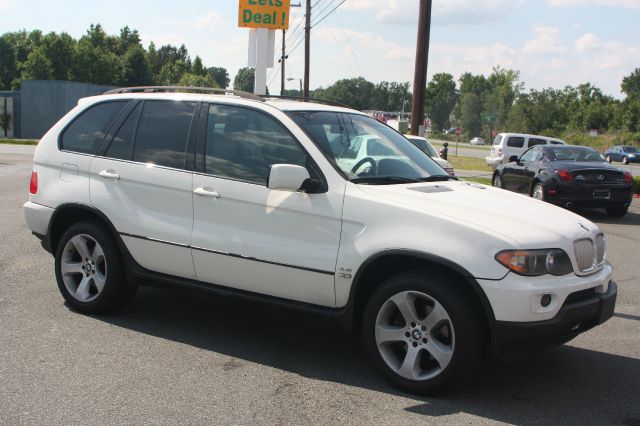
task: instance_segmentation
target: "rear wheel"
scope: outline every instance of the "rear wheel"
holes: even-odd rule
[[[532,197],[537,200],[544,201],[544,189],[542,184],[540,183],[536,183],[533,189],[532,193]]]
[[[86,313],[95,314],[104,313],[122,307],[128,302],[135,292],[135,287],[127,284],[119,251],[114,239],[98,225],[92,222],[82,222],[73,225],[64,232],[57,249],[55,259],[55,269],[58,286],[67,303],[75,310]]]
[[[608,215],[612,217],[622,217],[626,215],[628,211],[628,206],[614,206],[612,207],[608,207],[606,210]]]
[[[485,336],[483,319],[472,298],[462,286],[446,275],[425,271],[413,271],[400,274],[387,280],[373,294],[367,304],[363,317],[363,342],[366,351],[383,377],[398,388],[412,393],[427,393],[437,391],[454,384],[459,384],[472,376],[477,370],[483,357]]]

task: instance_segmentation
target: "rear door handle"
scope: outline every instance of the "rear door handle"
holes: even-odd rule
[[[205,188],[202,187],[198,188],[193,191],[196,195],[204,197],[221,198],[221,195],[216,191],[210,188]]]
[[[111,170],[104,170],[100,172],[99,171],[99,176],[100,176],[106,179],[111,179],[118,180],[120,177],[115,171]]]

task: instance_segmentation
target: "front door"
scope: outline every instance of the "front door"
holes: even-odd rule
[[[198,153],[201,160],[201,173],[194,174],[194,223],[192,241],[192,252],[197,278],[202,281],[268,295],[331,307],[335,306],[334,279],[341,227],[341,216],[345,185],[330,187],[324,192],[311,194],[302,192],[272,191],[267,188],[267,182],[270,166],[274,164],[293,164],[305,166],[313,177],[322,179],[318,168],[301,145],[279,120],[263,111],[234,105],[210,104],[201,128],[202,148]]]

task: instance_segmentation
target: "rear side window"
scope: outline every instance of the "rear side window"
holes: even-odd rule
[[[184,168],[185,162],[187,143],[196,106],[196,102],[156,101],[147,101],[144,106],[140,118],[134,148],[133,161],[180,169]]]
[[[117,115],[127,102],[125,101],[119,101],[115,102],[108,102],[97,104],[86,110],[71,123],[64,131],[61,137],[60,144],[61,149],[69,151],[87,154],[95,154],[114,120]]]
[[[528,144],[529,147],[532,147],[538,145],[546,145],[547,143],[547,141],[543,139],[531,138],[530,137]]]
[[[134,138],[137,121],[140,114],[142,104],[138,104],[135,109],[127,118],[113,138],[105,154],[106,157],[125,160],[130,160],[132,152]]]
[[[520,148],[524,147],[524,141],[525,141],[523,137],[510,137],[507,142],[507,146],[510,147]]]

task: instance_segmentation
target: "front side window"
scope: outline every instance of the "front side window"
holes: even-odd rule
[[[116,102],[106,102],[95,105],[86,110],[79,116],[65,129],[60,141],[60,148],[64,150],[88,154],[95,154],[106,135],[114,119],[127,102],[125,101],[118,101]]]
[[[133,161],[180,169],[184,168],[185,162],[187,143],[196,106],[196,102],[168,101],[146,101],[142,111],[134,144]]]
[[[539,150],[535,148],[531,148],[533,149],[530,149],[522,155],[521,160],[523,162],[530,162],[535,161],[538,155]]]
[[[251,109],[227,105],[209,105],[206,140],[205,172],[209,174],[262,185],[266,185],[268,179],[270,168],[273,164],[291,164],[306,167],[308,157],[306,153],[284,126],[273,118],[263,113]]]
[[[532,147],[538,145],[546,145],[547,143],[547,141],[543,139],[534,138],[530,138],[528,144],[529,147]]]
[[[336,169],[340,170],[343,176],[353,182],[368,184],[387,184],[449,179],[449,175],[426,154],[404,137],[387,126],[370,117],[359,114],[333,112],[301,111],[292,111],[287,114],[305,131]],[[331,127],[335,136],[330,141],[326,132],[320,130]]]

